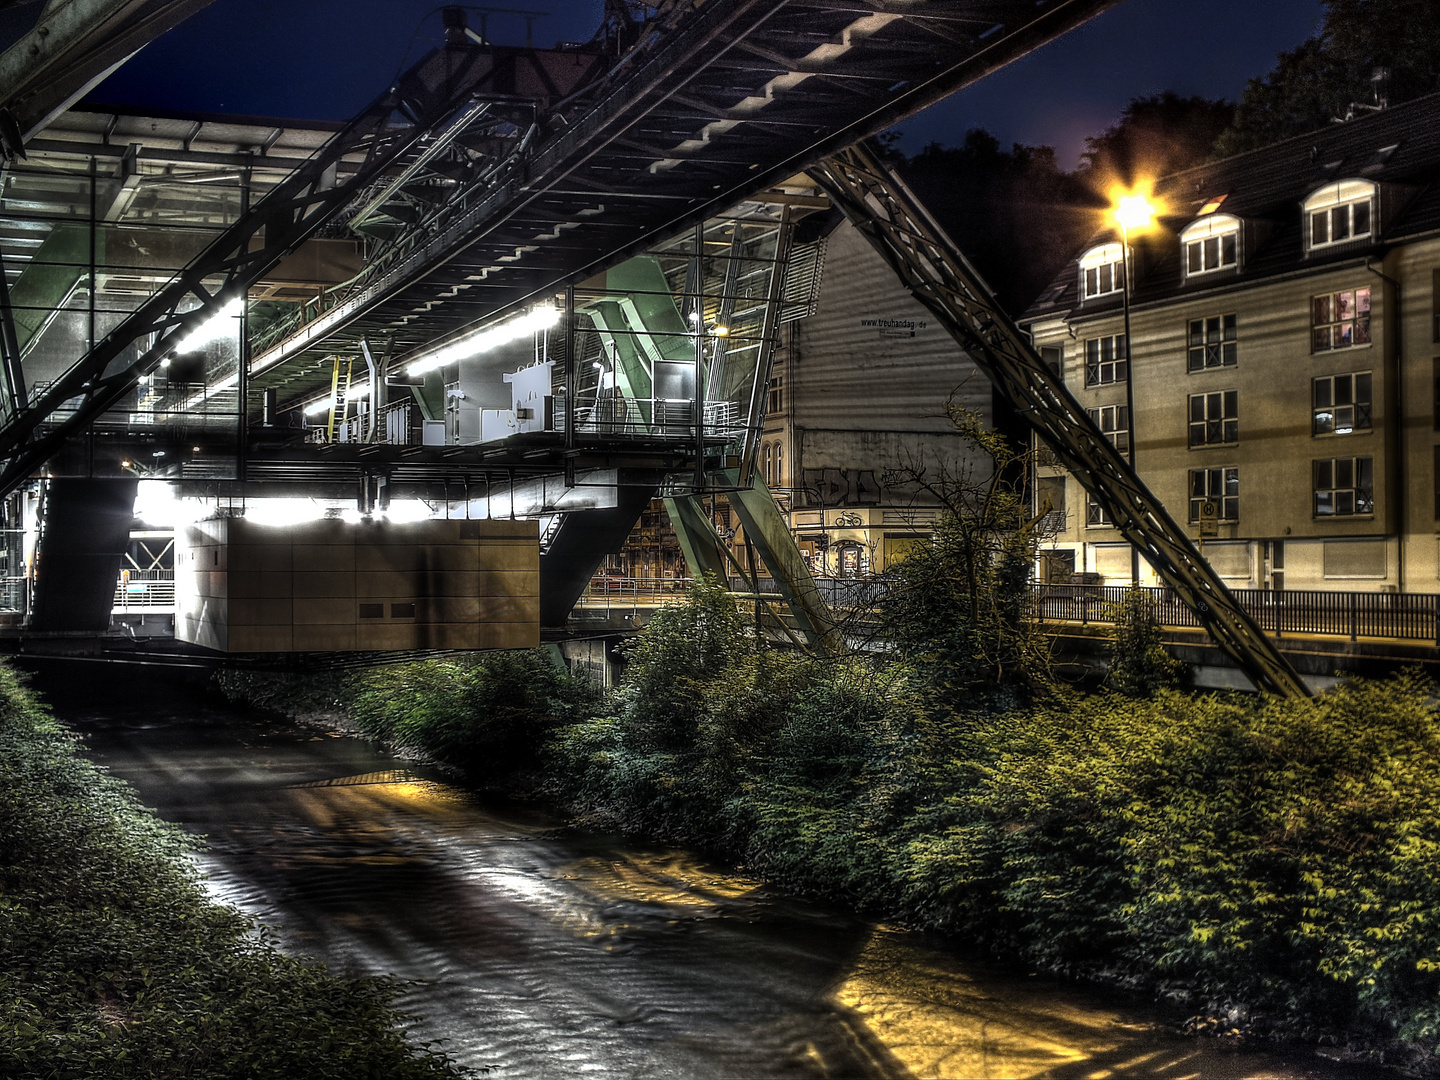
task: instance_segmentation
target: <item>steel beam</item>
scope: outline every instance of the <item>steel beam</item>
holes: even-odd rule
[[[664,498],[664,505],[691,576],[698,579],[712,573],[721,583],[728,579],[729,573],[723,545],[710,520],[702,511],[692,496],[677,495]]]
[[[1245,670],[1260,689],[1289,697],[1310,696],[1297,673],[1238,604],[1191,541],[1037,353],[1025,335],[1002,310],[977,272],[904,184],[867,150],[857,145],[811,169],[810,174],[893,269],[914,297],[934,315],[1016,410],[1112,518],[1118,528],[1200,620],[1219,646]]]
[[[490,308],[495,315],[623,261],[660,235],[673,235],[775,184],[857,140],[877,133],[1088,20],[1120,0],[1044,0],[1031,4],[940,0],[899,4],[870,0],[833,4],[796,0],[716,0],[702,5],[681,5],[652,24],[643,42],[600,80],[555,109],[511,156],[454,190],[450,198],[395,238],[341,302],[256,356],[257,372],[281,364],[364,320],[378,322],[387,304],[449,263],[467,262],[467,282],[500,279],[508,294]],[[553,249],[526,226],[549,199],[564,203],[576,224],[576,240],[591,245],[588,257],[571,253],[549,265]],[[775,52],[776,38],[801,55],[743,64],[745,47]],[[816,22],[838,12],[846,21],[835,42]],[[863,69],[842,90],[821,91],[849,65]],[[509,254],[493,262],[471,246],[490,239]],[[902,26],[923,35],[901,47],[888,45]],[[605,203],[603,215],[588,218],[576,199]],[[798,17],[805,30],[776,31],[777,19]],[[693,102],[703,95],[717,100],[697,117]]]
[[[190,16],[208,6],[213,0],[56,0],[46,6],[34,27],[0,56],[0,109],[9,110],[23,139],[29,139],[144,46]]]
[[[791,531],[767,487],[757,473],[742,487],[739,469],[728,469],[716,474],[726,489],[726,494],[744,529],[775,581],[778,590],[799,624],[801,632],[811,646],[833,656],[844,653],[845,644]]]

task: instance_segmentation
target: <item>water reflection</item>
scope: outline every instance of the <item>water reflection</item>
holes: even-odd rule
[[[132,686],[44,671],[39,681],[64,717],[84,732],[91,755],[133,783],[162,814],[210,837],[203,861],[215,893],[272,921],[288,946],[353,974],[389,973],[418,981],[401,996],[420,1040],[439,1041],[462,1062],[516,1078],[860,1077],[1331,1077],[1359,1075],[1302,1052],[1286,1056],[1179,1038],[1142,1010],[1098,995],[967,965],[938,943],[802,902],[678,851],[637,848],[609,837],[570,836],[544,815],[488,809],[435,774],[376,753],[361,741],[302,732],[161,686]]]

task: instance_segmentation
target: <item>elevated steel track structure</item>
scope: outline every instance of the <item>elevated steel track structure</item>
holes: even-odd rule
[[[177,278],[142,304],[32,401],[15,394],[16,407],[0,429],[0,493],[11,490],[157,368],[183,336],[205,323],[310,237],[342,232],[350,220],[370,240],[366,270],[345,288],[334,290],[305,326],[281,326],[236,373],[236,389],[247,408],[251,389],[285,381],[286,364],[360,347],[362,338],[385,339],[391,356],[403,360],[620,261],[658,236],[676,233],[925,107],[1108,8],[1116,0],[675,0],[639,30],[639,40],[619,57],[580,48],[522,57],[475,44],[452,24],[450,39],[200,252]],[[302,379],[292,393],[314,389]]]

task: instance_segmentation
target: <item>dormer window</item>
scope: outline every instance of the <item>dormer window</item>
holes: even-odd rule
[[[1238,241],[1241,223],[1238,218],[1224,214],[1213,213],[1196,219],[1181,232],[1181,241],[1185,258],[1186,278],[1218,270],[1236,268],[1238,260]]]
[[[1304,203],[1308,249],[1312,251],[1335,245],[1368,238],[1372,235],[1376,186],[1368,180],[1347,179],[1328,184],[1311,194]]]
[[[1083,299],[1090,299],[1118,292],[1124,287],[1123,253],[1121,244],[1104,244],[1091,249],[1080,259],[1081,294]]]

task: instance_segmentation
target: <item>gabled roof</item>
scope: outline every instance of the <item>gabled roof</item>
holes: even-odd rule
[[[1319,266],[1385,250],[1396,243],[1440,230],[1440,96],[1437,92],[1362,118],[1173,174],[1158,181],[1154,191],[1170,211],[1159,228],[1133,244],[1136,252],[1134,303],[1176,297],[1223,283],[1256,280],[1304,267]],[[1306,257],[1300,203],[1328,180],[1367,178],[1383,186],[1384,218],[1378,239],[1347,244]],[[1220,211],[1254,225],[1254,244],[1238,274],[1211,275],[1187,285],[1182,276],[1178,235],[1208,201],[1224,196]],[[1077,311],[1078,258],[1094,245],[1119,239],[1113,229],[1099,232],[1052,281],[1020,319],[1026,323]],[[1101,312],[1120,307],[1120,296],[1085,303],[1083,313]]]

